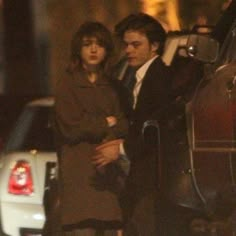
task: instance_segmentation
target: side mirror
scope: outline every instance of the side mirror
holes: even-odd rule
[[[171,65],[174,58],[176,54],[178,54],[184,57],[191,57],[206,63],[211,63],[215,62],[218,56],[219,50],[219,42],[214,39],[206,35],[193,34],[189,34],[189,35],[174,36],[168,37],[165,45],[165,49],[162,58],[166,65],[169,66]]]
[[[215,39],[208,37],[210,36],[198,35],[189,35],[187,42],[186,48],[187,54],[188,56],[194,58],[203,62],[210,63],[214,63],[216,60],[218,55],[219,49],[219,43]]]

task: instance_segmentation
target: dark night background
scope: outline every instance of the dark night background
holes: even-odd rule
[[[220,16],[222,9],[228,4],[229,0],[112,0],[23,0],[19,1],[11,0],[2,0],[0,3],[0,30],[1,28],[0,45],[1,54],[0,61],[0,94],[10,94],[44,95],[53,94],[54,85],[64,69],[68,59],[70,39],[81,23],[86,20],[98,20],[104,23],[112,30],[114,25],[125,16],[133,12],[142,11],[146,12],[152,15],[162,22],[167,31],[172,30],[189,29],[196,23],[214,25],[217,20]]]

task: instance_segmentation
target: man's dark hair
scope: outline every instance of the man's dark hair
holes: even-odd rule
[[[159,43],[159,47],[157,51],[157,52],[160,56],[163,53],[164,45],[166,38],[166,33],[164,29],[160,23],[154,18],[147,14],[143,13],[139,13],[135,14],[131,14],[125,18],[115,26],[115,32],[118,37],[123,38],[125,32],[129,31],[137,31],[145,35],[148,39],[150,43],[154,43],[155,42]]]

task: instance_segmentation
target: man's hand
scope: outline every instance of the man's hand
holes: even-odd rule
[[[120,152],[119,151],[119,147],[121,142],[123,142],[123,140],[122,139],[118,139],[116,140],[110,141],[98,146],[96,149],[96,153],[95,156],[92,157],[92,163],[98,168],[102,167],[119,159]]]
[[[112,127],[116,125],[117,123],[117,118],[114,116],[109,116],[107,117],[106,118],[107,122],[109,127]]]

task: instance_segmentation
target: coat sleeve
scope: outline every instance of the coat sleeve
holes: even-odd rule
[[[114,98],[114,107],[113,105],[114,110],[114,114],[113,114],[117,119],[117,124],[115,126],[111,127],[111,132],[114,134],[115,138],[124,138],[128,133],[128,121],[124,114],[124,113],[121,108],[119,100],[117,95],[115,93]]]
[[[55,115],[55,120],[57,132],[61,137],[62,142],[71,144],[75,144],[81,142],[99,143],[106,136],[109,129],[104,115],[100,114],[94,114],[87,110],[85,104],[80,104],[75,98],[68,84],[64,81],[59,84],[56,92]]]

